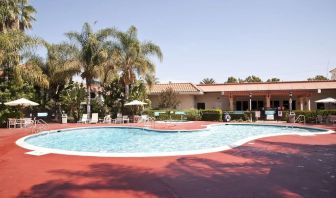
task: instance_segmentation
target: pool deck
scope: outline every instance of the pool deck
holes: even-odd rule
[[[254,140],[230,150],[207,154],[171,157],[121,158],[86,157],[51,154],[40,156],[26,155],[27,150],[16,145],[14,141],[30,133],[30,129],[0,129],[0,197],[31,197],[35,198],[44,197],[145,197],[250,197],[289,197],[293,198],[304,197],[311,197],[336,198],[336,133],[311,136],[288,135],[265,138]],[[156,124],[154,128],[168,130],[181,130],[202,128],[214,122],[194,122],[179,124]],[[88,126],[106,126],[106,124],[50,124],[47,129],[57,129]],[[336,130],[336,125],[315,125],[321,127]],[[138,126],[135,124],[130,124],[126,126]]]

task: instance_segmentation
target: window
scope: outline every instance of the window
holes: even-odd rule
[[[288,100],[284,100],[283,102],[283,106],[285,109],[286,110],[290,109],[289,108],[289,101]]]
[[[258,105],[257,101],[252,101],[252,108],[250,109],[255,110],[259,108],[257,107]]]
[[[258,109],[262,109],[264,106],[264,102],[262,101],[258,101]]]
[[[322,110],[325,109],[325,104],[323,103],[317,103],[317,108],[318,110]]]
[[[236,109],[237,111],[241,111],[242,110],[241,103],[242,105],[241,101],[236,101]]]
[[[294,99],[292,102],[292,110],[296,110],[296,101]]]
[[[205,103],[197,103],[197,109],[205,109]]]
[[[274,108],[278,108],[280,105],[280,101],[276,100],[275,101],[271,101],[271,107]]]
[[[243,106],[242,110],[245,111],[249,110],[249,108],[248,101],[243,101]]]

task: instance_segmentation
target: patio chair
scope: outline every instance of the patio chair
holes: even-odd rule
[[[118,124],[123,123],[123,118],[122,114],[118,113],[116,119],[115,118],[115,123],[117,124],[120,123]]]
[[[92,117],[89,123],[91,124],[95,123],[93,124],[97,124],[99,120],[98,115],[98,113],[92,113]]]
[[[138,123],[145,123],[149,121],[149,116],[147,115],[141,115],[140,120],[139,118]]]
[[[77,122],[80,123],[87,123],[88,121],[88,115],[87,114],[83,114],[82,117],[83,118],[79,121]]]
[[[321,123],[322,125],[323,121],[323,116],[321,115],[317,115],[316,120],[316,124],[319,123]]]
[[[7,127],[7,128],[11,128],[12,125],[14,129],[15,127],[16,129],[16,119],[14,118],[8,118]]]
[[[110,115],[106,115],[104,118],[103,123],[111,123],[112,120]]]
[[[126,115],[124,116],[122,116],[122,120],[124,124],[125,122],[128,123],[130,122],[130,120],[128,116]]]
[[[26,128],[32,126],[34,122],[32,119],[33,118],[25,118],[21,121],[24,121],[22,123],[22,127]]]

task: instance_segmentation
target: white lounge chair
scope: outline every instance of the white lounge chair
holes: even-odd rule
[[[138,123],[145,123],[149,121],[149,119],[148,115],[141,115],[140,120],[139,118]]]
[[[82,117],[83,118],[79,121],[77,122],[80,123],[88,123],[88,115],[87,114],[83,114]]]
[[[123,123],[123,118],[122,114],[118,113],[116,118],[115,121],[116,124],[121,123]]]
[[[110,115],[106,115],[104,118],[103,123],[111,123],[112,120]]]
[[[97,124],[99,120],[98,115],[98,113],[92,113],[92,115],[91,119],[89,123],[90,123],[93,124],[91,123]]]

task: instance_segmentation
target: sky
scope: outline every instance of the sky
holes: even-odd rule
[[[71,31],[81,31],[83,23],[88,22],[92,24],[95,30],[108,27],[114,27],[125,32],[131,25],[137,26],[139,39],[143,41],[149,40],[160,46],[164,56],[162,63],[154,58],[157,67],[156,72],[160,82],[190,82],[197,83],[206,78],[214,78],[218,84],[225,82],[230,75],[239,78],[245,78],[250,75],[260,76],[264,80],[273,77],[279,78],[283,81],[294,80],[305,80],[316,75],[330,76],[328,71],[336,67],[336,0],[330,0],[190,0],[172,0],[168,1],[160,0],[122,0],[118,1],[110,0],[33,0],[29,2],[37,9],[36,19],[29,33],[41,37],[51,43],[58,43],[67,40],[63,33]]]

